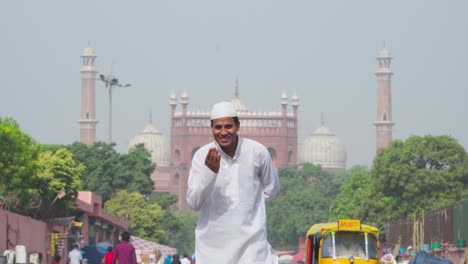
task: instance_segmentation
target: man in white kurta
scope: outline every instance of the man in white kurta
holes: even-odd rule
[[[266,147],[255,141],[237,136],[240,124],[234,109],[230,103],[222,102],[214,106],[211,117],[213,134],[215,141],[202,147],[194,154],[188,182],[187,202],[192,209],[202,211],[195,231],[197,264],[269,264],[279,262],[267,240],[265,201],[277,195],[280,189],[277,171]]]

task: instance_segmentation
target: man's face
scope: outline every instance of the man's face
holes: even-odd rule
[[[237,133],[239,130],[239,124],[235,124],[233,117],[226,117],[224,118],[220,118],[212,120],[213,122],[212,126],[212,130],[213,136],[215,140],[221,147],[225,152],[235,150],[237,145]]]

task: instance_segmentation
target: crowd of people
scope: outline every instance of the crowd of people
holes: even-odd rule
[[[114,249],[111,245],[107,248],[107,252],[103,255],[101,260],[101,264],[138,264],[135,247],[130,243],[130,233],[126,231],[123,231],[120,237],[120,242]],[[188,254],[184,254],[178,255],[178,254],[163,256],[160,251],[156,252],[155,264],[195,264],[195,256],[190,257]],[[88,263],[83,257],[83,252],[81,252],[78,244],[74,244],[73,249],[69,252],[66,264],[83,264]],[[53,256],[52,264],[60,264],[61,258],[59,255]]]
[[[155,263],[158,264],[194,264],[195,262],[195,258],[190,257],[186,254],[180,255],[175,254],[177,255],[168,255],[161,263],[161,260]]]

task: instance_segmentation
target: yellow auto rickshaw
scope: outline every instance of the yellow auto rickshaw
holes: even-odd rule
[[[305,264],[330,264],[334,263],[379,264],[379,232],[377,228],[369,225],[361,224],[360,220],[352,219],[341,219],[337,222],[327,223],[321,223],[312,225],[307,232],[306,237],[306,249]]]

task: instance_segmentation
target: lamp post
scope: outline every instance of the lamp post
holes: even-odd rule
[[[186,169],[186,163],[180,163],[178,166],[177,171],[178,169],[179,183],[179,200],[178,202],[179,206],[178,206],[180,210],[182,207],[182,182],[183,174]]]
[[[118,80],[115,76],[111,75],[103,76],[105,75],[101,74],[100,73],[98,81],[99,80],[105,83],[106,88],[108,89],[109,99],[109,124],[108,139],[109,143],[112,143],[112,92],[113,88],[118,87],[128,87],[132,85],[130,84],[119,84]]]

